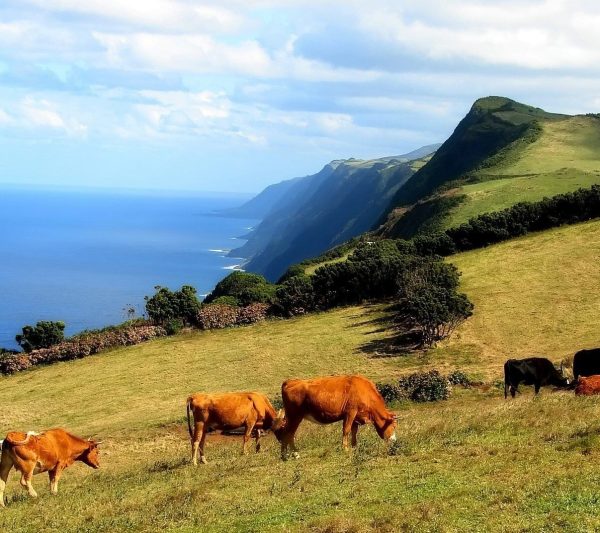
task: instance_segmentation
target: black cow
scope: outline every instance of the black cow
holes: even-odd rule
[[[594,349],[586,349],[578,351],[574,356],[573,361],[573,377],[575,381],[580,376],[588,376],[600,374],[600,348],[596,348]]]
[[[559,387],[565,387],[569,385],[569,381],[562,374],[562,364],[560,373],[555,367],[551,361],[546,358],[534,357],[520,360],[510,359],[506,361],[504,365],[505,383],[504,394],[506,399],[509,388],[513,399],[520,383],[528,385],[534,385],[536,396],[541,386],[552,385]]]

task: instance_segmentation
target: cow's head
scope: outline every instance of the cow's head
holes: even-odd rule
[[[80,457],[80,460],[89,466],[95,469],[100,468],[99,455],[99,450],[98,446],[100,443],[90,439],[87,443],[88,445],[87,449],[83,453]]]
[[[397,417],[392,413],[388,413],[385,417],[380,420],[374,422],[374,426],[379,436],[386,441],[390,441],[394,442],[396,439],[396,434],[395,432],[397,424]]]
[[[283,410],[284,409],[280,409],[277,415],[272,424],[271,429],[275,435],[278,441],[281,441],[285,430],[286,423],[285,414]]]
[[[571,375],[563,363],[562,361],[559,368],[560,375],[560,379],[558,385],[561,386],[565,387],[569,387],[572,383]]]

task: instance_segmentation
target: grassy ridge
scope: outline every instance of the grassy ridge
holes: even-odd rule
[[[276,321],[245,328],[188,334],[0,378],[0,433],[14,428],[37,429],[63,424],[79,434],[97,434],[104,439],[103,468],[96,473],[78,464],[65,472],[58,497],[50,497],[45,475],[34,480],[41,498],[30,502],[13,474],[6,489],[10,507],[0,511],[0,530],[23,531],[225,531],[525,531],[590,531],[600,528],[597,463],[600,452],[600,400],[545,389],[535,402],[529,389],[514,401],[505,401],[494,383],[501,379],[501,364],[507,355],[515,357],[542,353],[557,359],[583,346],[600,344],[597,330],[600,245],[600,221],[557,229],[449,258],[463,271],[463,289],[476,304],[475,314],[450,342],[422,356],[374,357],[374,345],[382,356],[391,332],[383,327],[385,315],[379,306],[347,308],[286,321]],[[467,391],[456,389],[450,401],[428,405],[400,404],[399,445],[389,450],[370,428],[359,431],[359,448],[347,456],[340,448],[340,426],[302,425],[299,435],[302,459],[281,463],[273,436],[265,438],[264,453],[240,457],[240,440],[211,435],[206,443],[209,465],[195,469],[188,465],[189,447],[184,421],[184,398],[194,390],[258,389],[274,395],[285,377],[359,371],[379,381],[420,367],[461,368],[488,381],[488,386]]]
[[[541,122],[542,132],[534,142],[523,145],[517,144],[514,149],[508,151],[495,165],[477,170],[471,175],[482,182],[462,186],[455,193],[466,196],[462,203],[450,211],[444,223],[445,228],[453,227],[481,213],[496,211],[512,205],[520,201],[537,201],[546,196],[552,196],[600,183],[600,119],[594,116],[577,116],[559,120]]]

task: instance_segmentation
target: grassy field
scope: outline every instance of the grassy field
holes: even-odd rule
[[[509,207],[519,201],[535,201],[547,197],[600,183],[600,119],[589,116],[575,116],[562,120],[543,122],[541,136],[534,142],[525,146],[519,145],[517,149],[508,153],[501,163],[489,168],[481,169],[473,174],[485,181],[460,187],[455,193],[467,195],[465,201],[451,211],[444,223],[445,227],[453,227],[479,214]]]
[[[347,257],[353,252],[348,252],[342,256],[334,259],[321,262],[316,264],[310,265],[304,270],[307,275],[312,275],[319,267],[331,264],[333,264],[345,261],[349,258]]]
[[[386,327],[383,306],[356,307],[284,321],[276,321],[245,328],[185,334],[0,379],[0,433],[13,429],[37,430],[60,425],[86,436],[94,434],[103,440],[103,468],[96,472],[78,464],[65,472],[58,497],[50,496],[45,475],[34,479],[40,498],[30,501],[13,473],[7,487],[8,507],[0,512],[0,531],[318,531],[591,531],[599,529],[600,398],[577,398],[570,392],[554,392],[545,388],[536,400],[528,389],[514,401],[505,401],[498,383],[504,358],[545,353],[556,361],[583,346],[598,345],[600,222],[561,228],[451,258],[463,272],[462,286],[476,304],[475,314],[450,341],[426,354],[390,357],[384,348],[394,333]],[[240,456],[240,439],[210,435],[206,449],[209,465],[193,468],[189,463],[189,443],[184,423],[184,398],[193,391],[257,389],[274,395],[285,378],[358,371],[376,380],[387,380],[417,368],[462,369],[486,381],[483,386],[468,390],[456,388],[448,401],[428,405],[402,404],[395,406],[400,414],[398,445],[388,448],[369,427],[359,431],[359,447],[348,455],[341,450],[340,425],[323,427],[304,423],[298,435],[301,459],[281,462],[274,437],[265,437],[264,453]]]

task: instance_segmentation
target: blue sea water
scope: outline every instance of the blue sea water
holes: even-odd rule
[[[14,338],[24,324],[33,324],[39,320],[64,320],[67,334],[121,322],[126,319],[125,307],[134,306],[139,317],[143,312],[145,295],[153,294],[156,284],[176,289],[185,283],[197,288],[199,294],[206,294],[242,260],[224,256],[227,250],[244,244],[237,237],[246,233],[258,221],[214,216],[215,211],[239,205],[248,198],[240,195],[192,194],[185,195],[133,192],[112,192],[2,188],[0,195],[0,347],[16,348]]]

